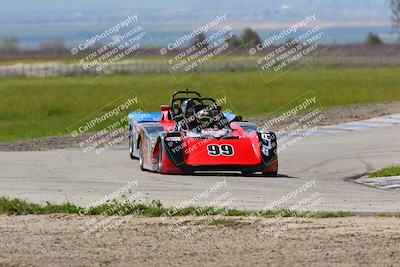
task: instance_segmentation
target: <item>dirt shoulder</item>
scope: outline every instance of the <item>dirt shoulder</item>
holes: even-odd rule
[[[333,107],[322,110],[325,118],[319,125],[329,125],[366,119],[392,114],[400,113],[400,101],[390,101],[390,102],[362,104],[342,106]],[[65,136],[58,136],[42,138],[24,141],[0,143],[0,151],[35,151],[56,149],[75,148],[79,147],[79,143],[89,138],[95,134],[83,134],[76,137],[75,138],[69,135]],[[252,116],[250,117],[244,118],[261,126],[267,122],[268,118],[267,116]],[[282,127],[284,125],[278,125],[278,127]]]
[[[184,219],[185,231],[193,231],[192,235],[172,234],[176,222],[183,218],[168,218],[164,220],[157,218],[131,218],[97,238],[93,233],[84,238],[79,226],[94,218],[89,216],[76,218],[70,215],[52,215],[0,216],[0,265],[30,265],[85,266],[89,265],[158,266],[273,266],[282,265],[297,266],[356,265],[393,266],[400,262],[400,218],[389,217],[355,217],[328,219],[317,219],[286,222],[282,218],[272,222],[265,219],[225,218],[223,222],[215,225],[195,223],[190,219]],[[274,236],[277,229],[285,229],[279,237]]]

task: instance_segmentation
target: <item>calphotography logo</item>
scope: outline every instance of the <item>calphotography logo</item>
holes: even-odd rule
[[[113,69],[117,68],[121,62],[134,56],[138,56],[145,51],[144,43],[147,42],[148,35],[143,26],[140,24],[138,14],[128,15],[125,19],[114,25],[88,38],[71,49],[71,55],[76,59],[77,59],[84,73],[90,74],[95,77],[104,74],[108,71],[113,73]],[[90,82],[95,78],[90,78]]]
[[[187,116],[182,116],[177,118],[175,129],[187,132],[186,138],[171,139],[170,137],[165,138],[168,149],[167,152],[175,165],[179,167],[194,161],[201,161],[205,154],[217,156],[219,155],[232,156],[234,152],[232,146],[228,144],[216,145],[215,142],[221,138],[231,136],[231,131],[228,127],[230,119],[234,116],[232,112],[233,108],[225,92],[220,91],[213,94],[210,98],[205,98],[209,100],[206,105],[205,102],[195,103],[191,109],[195,110]],[[184,160],[180,161],[174,156],[177,154],[184,154]]]
[[[315,193],[316,183],[315,179],[305,183],[299,187],[278,199],[266,204],[264,208],[253,213],[249,216],[254,217],[263,216],[266,211],[278,211],[274,216],[262,221],[262,223],[257,225],[257,230],[261,235],[272,236],[276,238],[284,234],[288,231],[297,227],[304,222],[308,221],[318,213],[320,208],[320,205],[323,204],[324,199],[321,193],[317,191]]]
[[[161,219],[164,223],[168,217],[178,215],[188,210],[184,217],[180,218],[169,225],[169,229],[173,235],[178,238],[189,238],[200,232],[214,222],[222,219],[228,214],[228,208],[235,199],[231,192],[227,191],[227,180],[219,181],[205,190],[187,200],[180,203],[169,209],[161,215]]]
[[[286,71],[290,70],[305,60],[322,52],[328,48],[322,45],[329,42],[329,36],[318,24],[316,14],[311,14],[287,28],[279,32],[275,32],[267,36],[264,41],[255,42],[252,47],[249,48],[248,52],[250,56],[255,58],[257,66],[265,82],[271,81],[282,75]]]
[[[291,146],[300,142],[308,136],[318,135],[318,129],[322,122],[326,120],[327,116],[325,115],[316,95],[315,92],[310,90],[306,93],[294,99],[290,102],[271,113],[267,117],[260,128],[260,130],[264,132],[273,130],[277,137],[277,155]]]
[[[100,215],[89,220],[79,226],[79,229],[82,233],[84,238],[88,239],[94,237],[98,238],[110,231],[117,228],[124,223],[136,216],[140,215],[141,211],[137,207],[145,203],[144,194],[137,190],[138,182],[135,180],[129,182],[124,186],[110,194],[105,196],[101,199],[93,202],[86,206],[86,208],[79,210],[79,215],[81,216],[101,211]]]
[[[93,113],[86,118],[75,123],[69,126],[67,129],[70,134],[74,139],[79,147],[85,153],[94,153],[98,155],[127,140],[129,136],[128,121],[128,113],[142,114],[144,110],[143,106],[140,102],[135,92],[133,91],[118,98],[97,111]]]
[[[182,76],[177,74],[192,73],[203,69],[213,61],[234,51],[238,47],[233,47],[231,40],[235,35],[233,28],[228,25],[228,18],[226,14],[218,15],[213,19],[189,33],[181,36],[166,46],[161,48],[160,51],[161,56],[165,59],[169,66],[172,74],[178,82],[183,80],[189,76],[187,75]]]

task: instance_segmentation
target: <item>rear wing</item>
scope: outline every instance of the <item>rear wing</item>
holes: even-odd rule
[[[230,112],[223,112],[223,114],[228,121],[231,122],[236,116],[236,115]]]
[[[160,121],[161,116],[161,112],[132,112],[128,114],[128,121],[133,123],[148,122],[156,122]]]

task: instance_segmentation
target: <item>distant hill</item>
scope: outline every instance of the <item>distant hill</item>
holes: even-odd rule
[[[278,0],[255,0],[251,1],[241,0],[193,0],[189,1],[179,0],[152,0],[148,1],[130,0],[98,0],[94,1],[86,0],[20,0],[16,1],[8,1],[0,10],[0,35],[13,34],[18,35],[25,45],[33,47],[41,42],[58,38],[62,38],[69,42],[76,40],[85,35],[99,31],[121,20],[129,14],[138,14],[142,23],[146,28],[160,43],[206,22],[217,15],[228,14],[228,24],[232,25],[239,31],[248,26],[252,27],[260,31],[281,28],[308,15],[316,13],[319,22],[336,34],[332,37],[337,43],[350,42],[360,42],[368,31],[376,31],[389,40],[390,26],[390,12],[385,0],[294,0],[290,1]]]

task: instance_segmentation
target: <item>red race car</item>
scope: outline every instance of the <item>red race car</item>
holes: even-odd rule
[[[209,171],[239,171],[246,175],[259,172],[266,176],[276,176],[278,171],[277,143],[276,136],[273,132],[263,132],[254,124],[246,121],[242,121],[241,117],[228,112],[222,112],[221,101],[206,97],[202,97],[197,91],[176,91],[171,98],[170,105],[161,105],[161,112],[144,113],[140,112],[129,113],[128,117],[129,129],[129,154],[132,159],[139,159],[141,170],[148,170],[165,174],[190,174],[194,172]]]

